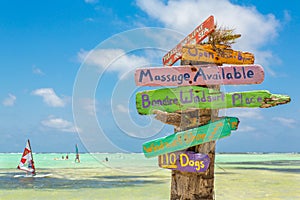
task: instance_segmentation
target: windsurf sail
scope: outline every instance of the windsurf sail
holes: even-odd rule
[[[18,166],[17,167],[18,169],[23,170],[27,172],[29,172],[34,175],[35,175],[35,168],[33,159],[32,152],[29,139],[27,141],[26,146],[22,155],[22,157]]]
[[[77,154],[79,154],[78,147],[76,143],[75,148],[76,155]]]

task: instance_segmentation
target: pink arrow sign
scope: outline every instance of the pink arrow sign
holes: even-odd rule
[[[170,67],[160,67],[144,68],[140,68],[135,71],[135,81],[137,86],[178,86],[201,85],[232,85],[253,84],[257,84],[261,83],[264,79],[264,72],[263,68],[259,65],[234,65],[228,66],[206,65],[198,65],[194,66],[186,65],[188,66]]]
[[[172,66],[175,62],[181,58],[182,54],[181,50],[184,45],[189,44],[196,44],[200,42],[205,39],[208,35],[214,31],[215,27],[214,21],[214,17],[212,16],[210,16],[191,33],[185,38],[175,47],[164,56],[162,60],[163,60],[163,65],[165,65]]]

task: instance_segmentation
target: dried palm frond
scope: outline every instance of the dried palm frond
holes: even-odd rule
[[[215,49],[217,48],[216,45],[224,45],[230,48],[231,48],[231,45],[234,44],[236,39],[242,36],[240,35],[242,34],[234,34],[234,29],[232,29],[220,27],[221,28],[217,28],[214,32],[210,34],[208,39],[207,44],[211,44]]]

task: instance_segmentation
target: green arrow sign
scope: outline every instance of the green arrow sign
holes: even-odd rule
[[[143,151],[146,157],[152,157],[172,152],[181,150],[186,149],[190,147],[219,139],[230,135],[232,130],[236,130],[239,122],[238,118],[232,117],[226,117],[221,119],[202,126],[173,134],[163,138],[159,138],[155,140],[150,141],[143,144]]]
[[[265,108],[287,103],[290,102],[290,97],[286,95],[282,95],[272,94],[266,90],[249,91],[243,92],[223,93],[219,91],[197,86],[188,86],[184,87],[168,88],[154,90],[144,91],[136,94],[136,107],[139,113],[143,115],[152,114],[154,110],[158,110],[165,111],[170,113],[191,108],[199,108],[203,109],[207,108],[214,109],[220,109],[238,107],[258,107]]]

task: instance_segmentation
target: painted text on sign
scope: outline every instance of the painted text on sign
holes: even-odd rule
[[[201,24],[191,33],[185,38],[174,48],[166,54],[163,58],[163,64],[166,65],[170,66],[174,64],[176,61],[180,59],[182,55],[181,50],[183,45],[188,44],[196,44],[200,42],[207,37],[210,33],[214,31],[215,27],[214,22],[214,18],[215,17],[211,16],[207,19]]]
[[[232,117],[226,117],[224,118],[210,123],[206,125],[184,131],[178,132],[163,138],[159,138],[155,140],[149,141],[143,144],[143,151],[146,157],[151,157],[173,152],[181,150],[207,142],[214,141],[221,138],[231,135],[231,130],[236,130],[239,122],[238,118]]]
[[[162,67],[156,67],[141,69],[137,69],[135,73],[135,79],[136,85],[141,86],[177,86],[200,85],[222,85],[257,84],[261,83],[264,79],[264,73],[263,68],[259,65],[239,65],[227,66],[205,65],[190,66],[186,66],[174,67],[170,68]]]
[[[226,48],[226,46],[222,45],[220,45],[216,46],[221,48],[220,49],[216,49],[211,45],[205,44],[207,45],[188,45],[183,47],[182,50],[182,60],[199,61],[206,63],[225,64],[253,64],[254,62],[254,56],[252,53],[246,52],[237,51],[230,49]]]
[[[189,151],[177,151],[175,152],[169,153],[161,155],[158,156],[158,162],[160,167],[163,168],[182,171],[189,172],[202,172],[206,171],[209,165],[210,161],[210,159],[208,155],[193,152]]]
[[[265,104],[271,105],[266,107],[275,106],[281,104],[287,103],[290,101],[290,97],[286,95],[271,94],[269,91],[263,90],[240,92],[224,93],[216,90],[212,90],[204,87],[196,86],[183,86],[185,87],[167,88],[140,92],[136,94],[136,107],[140,115],[141,114],[152,114],[154,110],[159,110],[169,112],[173,112],[185,110],[189,108],[200,108],[221,109],[239,107],[264,107]]]

